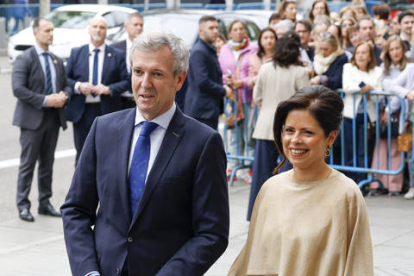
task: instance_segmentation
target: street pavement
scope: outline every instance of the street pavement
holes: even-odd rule
[[[11,67],[5,56],[0,56],[0,91],[2,98],[0,102],[0,248],[0,276],[42,276],[71,275],[64,244],[62,225],[61,219],[37,215],[37,183],[35,174],[30,197],[32,204],[31,210],[36,220],[33,224],[19,220],[15,202],[18,162],[20,152],[19,137],[19,129],[11,125],[16,99],[12,96],[11,83]],[[414,200],[405,200],[400,196],[394,197],[381,196],[366,198],[374,248],[374,257],[375,275],[382,276],[414,276]],[[242,181],[236,181],[233,186],[229,186],[231,219],[230,242],[226,251],[206,275],[226,275],[232,263],[245,243],[248,230],[248,223],[245,219],[246,215],[250,186]],[[54,167],[52,204],[56,207],[60,207],[68,190],[74,169],[73,133],[71,124],[67,131],[61,131],[56,152],[57,156]]]

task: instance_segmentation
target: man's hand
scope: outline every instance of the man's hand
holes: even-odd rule
[[[68,98],[64,92],[60,90],[59,94],[51,94],[46,96],[46,101],[45,103],[48,107],[59,108],[63,107],[66,102]]]
[[[78,90],[79,88],[79,90],[82,94],[86,96],[91,94],[93,90],[94,86],[91,84],[87,82],[84,82],[80,84]]]
[[[225,97],[228,98],[232,95],[233,90],[227,85],[222,86],[224,87],[226,92]]]
[[[109,87],[102,84],[100,84],[95,86],[94,86],[92,90],[92,93],[96,95],[110,95],[110,91]]]

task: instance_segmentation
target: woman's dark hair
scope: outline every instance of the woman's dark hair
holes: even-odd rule
[[[275,173],[279,170],[286,160],[286,156],[283,150],[282,136],[286,119],[289,113],[294,110],[307,110],[316,119],[323,130],[326,137],[333,131],[339,131],[341,120],[342,122],[343,101],[339,94],[321,85],[317,85],[313,86],[310,86],[303,88],[286,101],[282,101],[278,106],[275,114],[273,127],[274,139],[278,152],[282,157],[282,161],[278,165],[274,171]]]
[[[265,32],[271,32],[274,36],[276,41],[277,41],[277,37],[276,33],[273,28],[268,27],[266,28],[264,28],[260,33],[258,39],[258,45],[259,49],[257,53],[257,55],[260,59],[265,53],[265,51],[262,45],[261,46],[261,41],[262,37]]]
[[[301,43],[300,45],[300,39],[299,35],[292,31],[288,31],[290,32],[285,33],[282,37],[276,41],[274,58],[274,62],[275,66],[278,65],[283,67],[287,67],[294,64],[300,65],[299,60]]]

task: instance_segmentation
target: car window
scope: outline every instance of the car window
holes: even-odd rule
[[[74,11],[54,11],[45,17],[52,22],[55,28],[79,29],[83,29],[89,25],[89,21],[96,15],[96,12]]]
[[[245,22],[248,34],[252,41],[258,40],[259,34],[260,34],[260,30],[257,26],[256,24],[251,21],[248,20],[246,21]]]
[[[117,26],[123,26],[128,16],[128,13],[123,12],[119,11],[115,11],[111,13],[113,14],[112,15],[114,20],[114,25]]]
[[[108,29],[113,28],[116,26],[116,22],[113,12],[110,12],[103,15],[104,19],[105,18],[107,25],[107,27]]]

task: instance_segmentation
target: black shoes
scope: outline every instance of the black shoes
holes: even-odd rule
[[[54,217],[61,217],[61,213],[58,211],[56,211],[54,207],[49,203],[47,205],[43,206],[39,206],[38,211],[38,213],[42,215],[46,215]]]
[[[21,210],[19,214],[19,218],[25,221],[30,222],[34,222],[34,218],[30,212],[29,209],[25,208]]]

